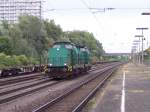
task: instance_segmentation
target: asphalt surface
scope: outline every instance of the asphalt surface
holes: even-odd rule
[[[95,97],[91,100],[92,104],[90,102],[87,106],[87,109],[85,109],[86,111],[93,112],[150,112],[150,66],[142,65],[137,65],[129,63],[125,65],[116,72],[112,78],[108,83],[105,88],[97,93]]]

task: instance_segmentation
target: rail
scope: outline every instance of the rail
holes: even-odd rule
[[[69,95],[74,92],[81,87],[86,84],[95,79],[100,75],[98,74],[103,74],[109,70],[111,70],[119,66],[121,63],[120,64],[116,64],[112,66],[107,67],[102,69],[91,78],[85,81],[80,83],[80,84],[75,87],[70,89],[71,90],[66,91],[62,94],[54,99],[48,102],[40,107],[33,111],[31,112],[42,112],[47,109],[54,104],[58,102]],[[81,106],[78,106],[80,107],[76,109],[75,111],[77,110],[81,110],[79,108],[81,108]],[[100,83],[103,84],[105,80]],[[110,78],[110,75],[106,78],[105,78],[106,80],[109,76]],[[94,89],[93,91],[95,91]]]

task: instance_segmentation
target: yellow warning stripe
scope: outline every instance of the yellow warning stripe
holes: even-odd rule
[[[49,70],[48,69],[46,64],[43,69],[44,69],[43,72],[44,73],[45,73]]]
[[[72,72],[70,71],[72,71],[72,66],[68,66],[68,71]]]

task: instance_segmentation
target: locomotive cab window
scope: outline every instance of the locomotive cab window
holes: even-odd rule
[[[64,48],[71,49],[74,47],[72,45],[68,44],[64,46],[66,47]]]
[[[58,45],[54,45],[53,48],[60,48],[62,46]]]
[[[82,51],[86,51],[86,49],[84,48],[79,49]]]

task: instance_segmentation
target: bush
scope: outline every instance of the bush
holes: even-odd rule
[[[91,62],[94,63],[98,62],[99,60],[96,56],[92,56],[91,58]]]
[[[28,65],[29,61],[28,63],[28,59],[25,55],[21,55],[17,57],[17,60],[20,61],[21,65]]]
[[[6,67],[5,62],[6,64],[6,55],[4,53],[0,53],[0,61],[1,59],[0,64],[0,68],[5,68]]]
[[[3,53],[0,53],[0,61],[1,59],[0,64],[0,69],[6,68],[13,67],[25,66],[31,64],[29,65],[37,64],[37,62],[34,58],[25,56],[26,55],[22,55],[16,56],[17,55],[10,56]]]
[[[7,37],[1,37],[0,35],[0,52],[4,52],[6,54],[11,55],[12,53],[13,47],[12,49],[12,44],[11,40]]]

